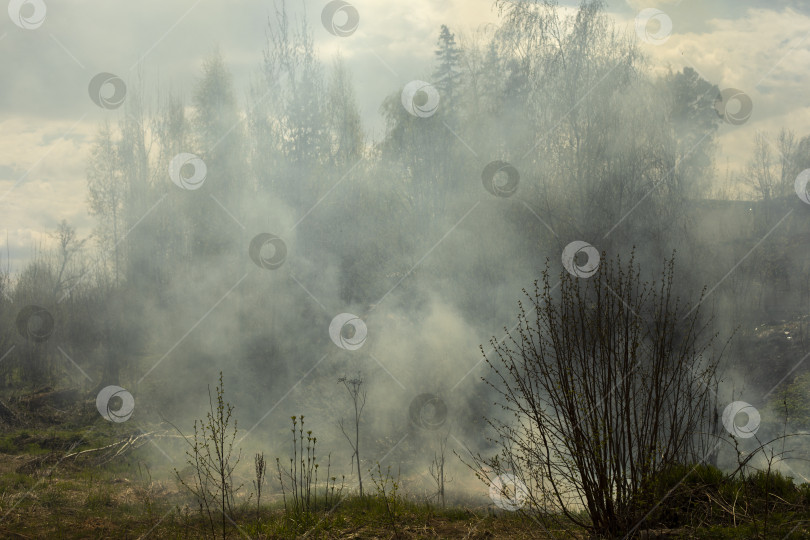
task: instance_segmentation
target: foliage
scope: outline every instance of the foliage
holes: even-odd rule
[[[774,393],[768,404],[768,410],[772,412],[773,416],[787,423],[797,430],[810,430],[810,372],[806,372],[799,375],[782,389]]]

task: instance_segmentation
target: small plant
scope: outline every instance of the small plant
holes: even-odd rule
[[[311,430],[304,432],[304,415],[299,416],[292,416],[292,442],[293,454],[290,460],[289,470],[282,470],[280,459],[276,458],[278,480],[281,486],[285,511],[285,515],[300,528],[306,527],[312,523],[318,503],[317,488],[320,463],[317,462],[316,451],[317,438],[313,436]],[[328,456],[326,479],[323,496],[323,504],[327,505],[339,499],[343,489],[345,481],[345,476],[340,487],[335,493],[336,485],[336,477],[330,477],[331,469],[331,456]]]
[[[446,508],[445,497],[445,487],[446,483],[445,468],[445,459],[447,442],[447,438],[445,436],[439,440],[439,445],[438,452],[434,452],[434,456],[433,460],[429,466],[429,472],[436,485],[436,492],[434,496],[442,508]]]
[[[266,464],[263,453],[257,453],[254,457],[254,466],[255,478],[253,482],[257,497],[256,522],[257,531],[260,523],[260,504],[262,491],[266,470]]]
[[[331,454],[329,454],[327,458],[327,476],[326,485],[324,491],[324,503],[325,507],[331,510],[333,507],[341,501],[342,493],[345,483],[345,476],[340,477],[342,481],[340,488],[336,491],[336,482],[337,478],[334,476],[330,476],[331,468]]]
[[[339,426],[342,432],[348,441],[353,451],[352,457],[353,467],[356,463],[358,477],[359,491],[361,498],[363,495],[363,490],[359,444],[360,421],[365,404],[367,395],[367,390],[363,386],[364,380],[359,372],[357,376],[351,379],[345,376],[338,379],[344,385],[348,392],[353,403],[354,411],[354,439],[345,431],[343,419],[339,420]]]
[[[369,471],[377,492],[377,496],[381,498],[383,502],[387,520],[390,527],[396,538],[400,538],[400,533],[398,525],[398,512],[400,500],[398,493],[400,485],[400,473],[398,469],[396,480],[392,477],[390,464],[387,468],[386,473],[382,473],[380,462],[377,462],[376,473],[371,468]]]
[[[178,480],[195,498],[201,516],[207,524],[213,536],[217,536],[217,514],[221,514],[221,535],[223,539],[227,537],[227,522],[234,523],[230,517],[233,513],[235,495],[242,486],[233,487],[232,473],[240,460],[241,454],[234,455],[233,446],[237,431],[236,420],[232,417],[233,407],[224,398],[223,375],[220,371],[219,384],[215,389],[216,399],[212,396],[209,388],[209,411],[205,420],[195,420],[193,441],[188,441],[191,448],[186,451],[188,465],[192,472],[189,478],[182,474],[175,468],[174,472]]]

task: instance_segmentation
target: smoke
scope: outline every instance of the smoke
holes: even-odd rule
[[[48,303],[56,321],[90,320],[94,338],[73,344],[94,384],[115,385],[131,393],[135,406],[125,425],[148,426],[166,420],[188,434],[195,419],[204,417],[219,372],[239,423],[239,447],[245,457],[260,451],[286,461],[291,416],[304,416],[317,438],[322,462],[331,453],[333,471],[352,475],[351,448],[338,422],[348,425],[355,411],[340,377],[361,377],[368,392],[361,423],[360,452],[364,474],[378,462],[400,469],[414,493],[430,489],[428,466],[446,440],[451,492],[486,491],[454,454],[493,451],[484,416],[497,414],[493,393],[480,379],[490,373],[480,350],[515,326],[519,302],[548,265],[551,275],[567,271],[587,280],[605,257],[634,257],[648,279],[661,273],[664,259],[677,250],[678,289],[686,304],[714,313],[716,330],[726,336],[762,317],[762,296],[772,295],[766,257],[788,251],[778,221],[785,214],[784,230],[796,230],[801,207],[787,220],[788,202],[768,206],[712,200],[715,140],[729,129],[744,129],[750,114],[718,114],[734,98],[745,106],[755,103],[743,91],[715,86],[691,69],[659,75],[639,45],[664,46],[672,20],[649,35],[646,18],[628,33],[620,32],[598,2],[586,2],[578,13],[546,4],[510,3],[493,32],[473,32],[461,43],[444,27],[421,67],[368,98],[381,81],[358,81],[342,61],[320,57],[301,15],[280,11],[269,18],[265,50],[256,52],[250,86],[236,86],[229,66],[246,62],[215,51],[205,60],[193,91],[170,94],[146,77],[136,85],[105,71],[90,78],[90,103],[109,112],[118,109],[117,123],[98,132],[87,166],[89,202],[96,221],[94,243],[75,252],[75,280],[47,284],[68,301]],[[361,35],[364,10],[334,2],[307,23],[339,40]],[[730,402],[740,381],[749,383],[751,402],[762,399],[768,385],[746,374],[745,345],[735,349],[717,401]],[[184,461],[183,442],[158,442],[151,459],[170,468]],[[787,291],[805,268],[801,261],[785,259]],[[368,110],[378,111],[386,127],[380,137],[368,127]],[[30,272],[16,281],[35,290],[43,273]],[[775,229],[764,255],[752,250]],[[69,332],[57,329],[53,342],[67,343]]]

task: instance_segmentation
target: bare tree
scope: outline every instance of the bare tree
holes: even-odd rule
[[[445,461],[447,442],[447,437],[444,436],[439,439],[438,451],[434,451],[434,456],[433,460],[429,466],[429,472],[436,485],[436,498],[443,508],[445,508],[445,487],[446,483],[445,466]]]
[[[97,236],[102,250],[108,253],[112,259],[116,285],[120,276],[120,250],[119,246],[123,222],[122,218],[125,195],[125,186],[121,170],[119,146],[109,125],[105,123],[100,129],[93,147],[87,168],[88,198],[90,213],[98,218]]]
[[[771,134],[760,132],[755,133],[754,149],[743,173],[746,183],[752,186],[759,197],[764,201],[792,196],[795,178],[799,171],[796,155],[798,145],[793,132],[783,128],[776,136],[775,140],[771,140]]]
[[[79,239],[76,232],[75,228],[69,225],[66,220],[62,220],[58,225],[54,236],[57,241],[56,266],[56,274],[52,293],[54,297],[58,299],[62,291],[69,290],[84,277],[87,271],[81,264],[76,262],[76,255],[80,254],[87,239]]]

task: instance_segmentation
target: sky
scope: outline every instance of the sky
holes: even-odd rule
[[[66,219],[85,237],[93,230],[93,220],[87,213],[85,165],[94,135],[103,121],[115,124],[123,110],[99,108],[89,97],[88,86],[95,75],[106,72],[121,78],[130,90],[137,87],[189,95],[199,77],[203,60],[218,48],[234,78],[237,94],[243,104],[250,80],[257,75],[264,47],[267,19],[274,9],[272,0],[142,0],[133,3],[120,0],[7,0],[8,12],[0,14],[0,234],[7,237],[12,271],[19,270],[36,245],[47,245],[58,221]],[[659,44],[640,42],[654,70],[691,68],[721,88],[738,88],[750,96],[754,105],[751,117],[743,126],[723,125],[719,137],[718,176],[728,167],[736,171],[747,159],[757,130],[773,134],[783,127],[793,129],[799,137],[810,134],[810,112],[806,90],[810,77],[810,2],[799,0],[752,1],[716,0],[646,1],[626,0],[608,2],[607,10],[622,30],[636,37],[635,20],[640,11],[652,8],[663,11],[673,25],[668,37]],[[334,36],[320,22],[326,0],[289,1],[292,11],[307,14],[319,55],[327,66],[338,52],[351,70],[363,118],[372,139],[380,139],[384,125],[378,109],[383,99],[414,79],[429,79],[439,26],[446,23],[461,41],[499,21],[498,11],[489,0],[350,0],[360,18],[357,30],[348,37]],[[572,9],[577,2],[560,2],[561,6]]]

